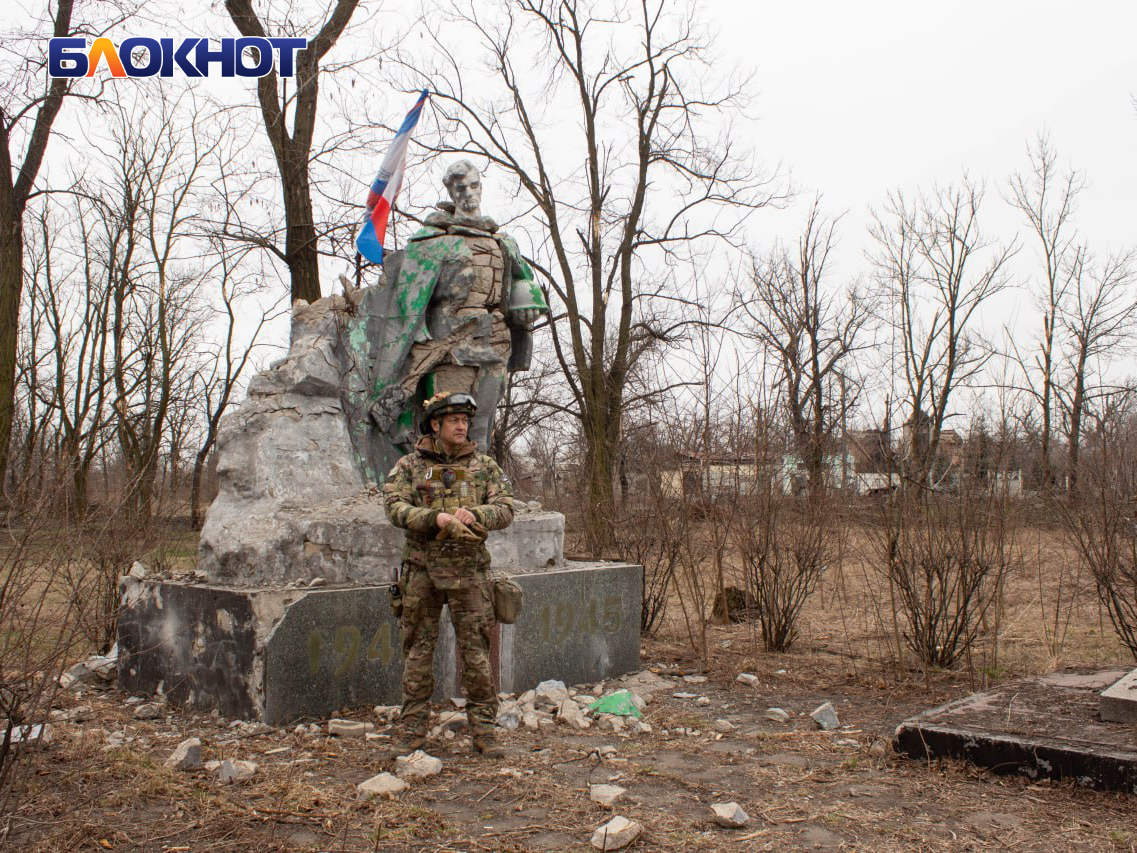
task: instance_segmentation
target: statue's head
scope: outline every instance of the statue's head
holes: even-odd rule
[[[449,165],[443,177],[443,182],[458,214],[470,217],[480,216],[481,190],[481,176],[474,164],[468,160],[461,160]]]

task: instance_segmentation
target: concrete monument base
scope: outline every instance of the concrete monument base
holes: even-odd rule
[[[401,657],[398,627],[391,613],[387,585],[335,588],[245,587],[125,577],[120,581],[119,676],[123,688],[135,694],[161,694],[177,706],[279,725],[326,717],[344,708],[401,702]],[[512,575],[525,591],[525,604],[517,623],[497,626],[491,656],[501,690],[520,693],[551,677],[570,683],[593,682],[639,669],[639,622],[642,568],[631,564],[564,562],[558,569]],[[459,694],[454,635],[445,610],[435,663],[437,702]]]
[[[1007,683],[930,710],[903,722],[897,729],[894,744],[896,750],[918,759],[951,757],[965,759],[998,773],[1017,773],[1033,778],[1067,779],[1091,788],[1137,793],[1137,750],[1132,723],[1109,722],[1099,711],[1099,691],[1116,682],[1124,669],[1088,670],[1071,669],[1021,681]]]

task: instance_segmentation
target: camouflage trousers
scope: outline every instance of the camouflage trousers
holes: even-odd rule
[[[402,720],[408,730],[424,732],[428,724],[430,699],[434,691],[433,659],[438,637],[440,615],[443,604],[448,606],[455,632],[460,666],[460,680],[467,699],[467,717],[472,735],[489,732],[495,724],[497,699],[489,657],[491,630],[493,625],[492,588],[487,572],[473,570],[457,589],[439,589],[433,583],[426,569],[407,564],[403,583],[402,646],[404,663]]]

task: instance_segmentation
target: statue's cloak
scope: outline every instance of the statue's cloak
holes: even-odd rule
[[[472,260],[473,255],[463,236],[494,236],[508,259],[506,285],[514,278],[529,283],[530,299],[547,312],[544,299],[514,239],[497,232],[497,225],[485,217],[476,220],[460,219],[440,210],[427,217],[426,225],[411,238],[404,250],[387,254],[380,283],[363,291],[354,316],[347,319],[343,351],[346,357],[345,372],[349,377],[344,400],[361,466],[369,480],[379,483],[402,455],[410,451],[415,439],[415,412],[421,400],[400,400],[399,388],[406,375],[412,345],[433,340],[427,326],[427,308],[444,267]],[[377,429],[370,412],[393,404],[391,422]]]

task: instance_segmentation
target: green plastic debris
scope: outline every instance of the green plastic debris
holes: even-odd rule
[[[643,717],[633,700],[632,693],[626,689],[622,689],[602,697],[589,705],[589,709],[597,714],[610,714],[624,716]]]

